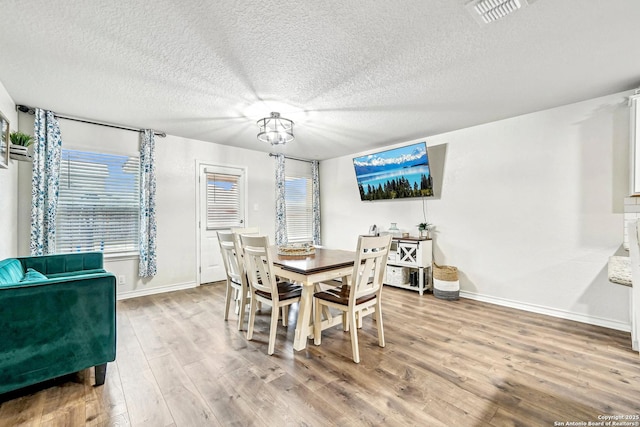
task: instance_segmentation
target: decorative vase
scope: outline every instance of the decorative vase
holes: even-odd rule
[[[397,223],[393,223],[392,221],[391,226],[390,226],[388,231],[392,234],[393,237],[399,237],[400,235],[400,231],[397,226]]]
[[[420,236],[421,238],[425,238],[429,239],[430,237],[430,233],[428,229],[420,229],[419,232],[420,232]]]

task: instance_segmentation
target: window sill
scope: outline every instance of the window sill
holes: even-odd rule
[[[116,253],[104,254],[103,256],[105,261],[117,261],[134,260],[138,260],[139,258],[139,253],[135,252],[127,252],[125,253]]]

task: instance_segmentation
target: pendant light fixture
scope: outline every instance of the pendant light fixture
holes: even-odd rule
[[[293,128],[294,122],[288,119],[280,117],[279,112],[271,112],[270,117],[261,119],[257,121],[259,128],[259,132],[257,136],[258,140],[275,145],[282,145],[293,140],[294,139]]]

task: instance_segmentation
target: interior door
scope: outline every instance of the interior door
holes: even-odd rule
[[[225,280],[225,272],[217,235],[218,231],[227,230],[233,227],[243,227],[245,223],[245,170],[238,168],[233,168],[201,164],[199,168],[199,213],[198,230],[200,243],[199,252],[199,284]]]

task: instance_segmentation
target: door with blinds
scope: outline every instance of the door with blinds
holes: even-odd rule
[[[200,283],[207,283],[225,279],[225,272],[216,232],[236,227],[244,227],[245,223],[246,186],[244,169],[207,165],[200,165],[199,176],[199,198],[200,212],[199,223],[200,245]]]

